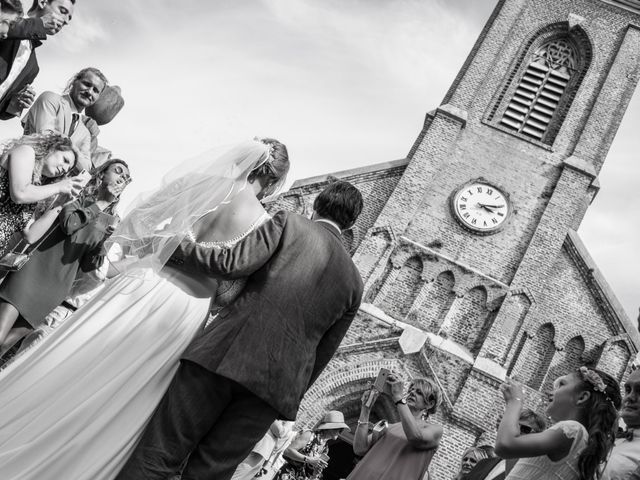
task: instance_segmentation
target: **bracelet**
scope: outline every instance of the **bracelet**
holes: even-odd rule
[[[358,420],[357,424],[358,426],[365,425],[369,425],[369,421],[362,421]]]
[[[306,465],[307,465],[307,462],[308,458],[305,454],[303,461],[303,464]]]

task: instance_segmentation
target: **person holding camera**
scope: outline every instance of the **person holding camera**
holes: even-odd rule
[[[43,224],[45,232],[55,217],[55,212],[48,212],[36,221],[30,223],[35,212],[38,202],[60,195],[77,195],[84,185],[81,179],[75,177],[63,178],[76,164],[78,153],[68,138],[57,134],[38,134],[23,137],[6,142],[0,157],[0,258],[8,251],[14,238],[21,232],[31,244],[43,233]],[[61,210],[61,205],[56,204],[51,210],[56,209]],[[2,339],[2,331],[0,327],[0,339]]]
[[[435,413],[442,400],[442,392],[433,380],[426,378],[417,378],[411,381],[408,389],[404,391],[404,384],[397,375],[389,374],[382,393],[391,397],[401,422],[391,424],[377,435],[369,434],[369,418],[372,407],[381,392],[376,387],[365,391],[362,396],[362,405],[354,440],[354,454],[364,456],[346,480],[420,480],[424,478],[432,458],[440,443],[443,431],[442,426],[431,422],[429,416]]]
[[[62,302],[69,294],[79,271],[89,272],[101,267],[104,257],[104,242],[113,232],[119,220],[114,210],[124,189],[130,180],[128,165],[124,161],[115,159],[107,162],[97,169],[79,197],[70,201],[62,207],[57,220],[48,230],[24,267],[9,274],[0,286],[0,323],[10,323],[17,326],[5,337],[0,355],[4,353],[26,334],[43,323],[47,315]]]

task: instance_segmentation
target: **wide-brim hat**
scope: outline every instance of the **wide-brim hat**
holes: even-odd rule
[[[344,421],[344,417],[342,412],[338,411],[328,411],[323,417],[313,430],[325,430],[338,429],[350,431],[350,429]]]

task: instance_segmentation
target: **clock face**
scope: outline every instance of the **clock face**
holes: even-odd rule
[[[474,182],[461,188],[454,196],[452,202],[453,210],[456,218],[464,227],[477,233],[491,233],[496,231],[502,227],[507,219],[511,209],[509,202],[505,194],[495,187],[486,183],[478,182]]]

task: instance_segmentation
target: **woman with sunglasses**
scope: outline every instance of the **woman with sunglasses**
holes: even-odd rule
[[[42,324],[47,315],[68,296],[79,271],[90,272],[100,267],[104,259],[104,243],[113,232],[119,220],[115,208],[124,189],[130,181],[128,165],[123,161],[115,159],[107,162],[93,172],[92,177],[79,198],[66,204],[62,209],[55,224],[50,227],[41,243],[23,268],[8,275],[0,286],[0,322],[10,323],[14,326],[3,342],[0,354],[4,353],[25,335]]]

